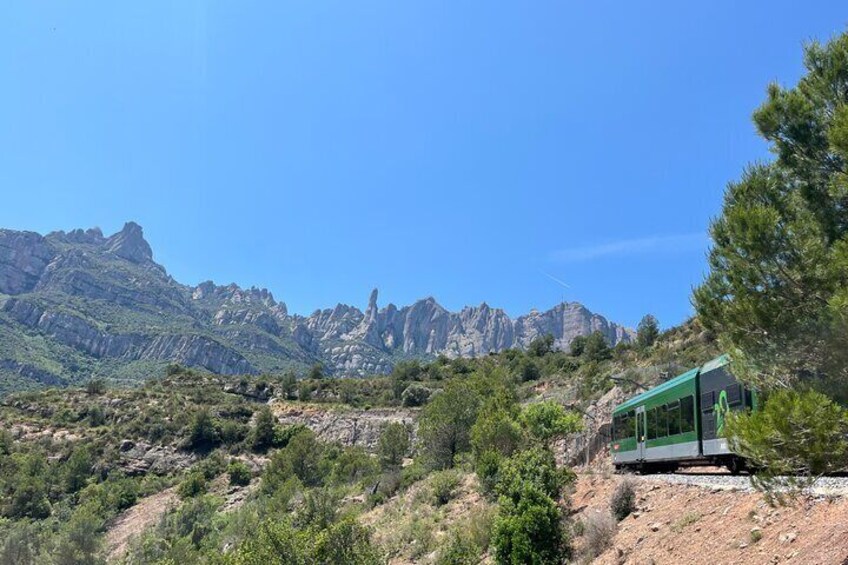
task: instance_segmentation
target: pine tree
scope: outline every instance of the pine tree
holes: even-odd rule
[[[654,344],[659,334],[659,324],[657,318],[650,314],[647,314],[642,318],[637,327],[637,345],[641,348],[649,348]]]
[[[769,87],[767,101],[754,113],[755,126],[777,156],[775,162],[750,166],[739,181],[729,184],[721,216],[712,223],[711,233],[714,244],[709,256],[710,274],[694,294],[694,303],[704,327],[718,334],[725,349],[735,358],[735,374],[762,388],[785,388],[801,381],[843,399],[848,398],[848,228],[848,35],[844,34],[823,45],[815,42],[805,47],[806,74],[794,88],[786,89],[774,84]]]

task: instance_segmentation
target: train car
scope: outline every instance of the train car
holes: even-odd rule
[[[611,452],[615,469],[633,469],[641,471],[673,471],[682,466],[711,465],[727,466],[734,474],[744,470],[744,460],[729,449],[724,433],[724,423],[729,412],[746,409],[757,410],[758,399],[755,391],[742,385],[728,370],[728,357],[723,355],[701,366],[690,370],[617,406],[613,411]]]

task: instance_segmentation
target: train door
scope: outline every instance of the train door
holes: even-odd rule
[[[644,405],[636,408],[635,415],[636,413],[637,433],[636,439],[637,441],[637,456],[638,460],[644,460],[646,447],[645,448],[646,432],[646,415]]]

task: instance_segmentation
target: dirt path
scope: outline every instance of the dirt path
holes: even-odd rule
[[[147,528],[157,523],[167,510],[175,505],[178,500],[175,488],[170,488],[142,499],[135,505],[118,516],[109,524],[106,535],[107,562],[112,563],[124,556],[131,538],[141,533]]]

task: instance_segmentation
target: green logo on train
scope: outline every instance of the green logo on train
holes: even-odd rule
[[[719,396],[718,402],[714,406],[716,434],[716,438],[722,436],[724,432],[725,420],[730,409],[726,390],[722,390]]]

